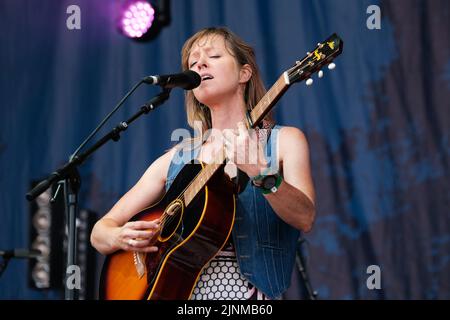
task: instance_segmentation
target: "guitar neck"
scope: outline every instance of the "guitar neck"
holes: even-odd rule
[[[258,126],[267,114],[272,109],[288,88],[290,84],[289,79],[285,71],[278,79],[275,83],[252,110],[249,115],[250,117],[250,122],[249,127],[254,128]]]
[[[249,127],[254,128],[258,126],[267,114],[275,105],[287,89],[289,86],[289,79],[286,73],[283,73],[275,83],[252,110],[249,115],[250,119],[244,119],[244,124],[249,122]],[[195,197],[219,168],[224,165],[225,160],[226,158],[223,149],[215,158],[211,164],[207,164],[194,179],[184,192],[184,200],[185,206],[188,206]]]
[[[220,167],[224,165],[225,159],[225,154],[223,149],[220,154],[216,156],[213,162],[204,166],[204,167],[194,179],[184,192],[184,203],[187,207],[195,197],[206,184],[209,180],[217,171]]]

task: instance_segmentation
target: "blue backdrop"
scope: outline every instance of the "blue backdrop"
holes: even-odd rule
[[[450,272],[449,165],[450,141],[450,3],[445,0],[422,1],[328,0],[313,1],[289,0],[172,0],[172,22],[154,41],[142,44],[131,41],[115,31],[118,1],[98,0],[1,0],[0,5],[0,89],[1,97],[0,162],[0,249],[28,247],[29,205],[24,196],[31,180],[42,178],[65,162],[70,154],[133,85],[144,75],[177,72],[180,68],[180,50],[185,40],[199,29],[207,26],[226,25],[254,46],[265,83],[268,88],[285,69],[333,32],[339,33],[345,43],[343,55],[336,60],[337,69],[309,88],[302,84],[293,86],[278,104],[275,114],[279,124],[297,126],[304,131],[310,142],[313,173],[317,196],[317,218],[313,232],[307,235],[308,267],[313,285],[322,299],[450,299]],[[119,142],[107,145],[82,166],[81,205],[103,214],[134,184],[153,160],[171,145],[170,136],[174,129],[187,126],[181,90],[176,89],[166,104],[133,125]],[[51,291],[42,292],[27,288],[27,262],[14,260],[0,279],[0,299],[39,299],[60,297]],[[135,112],[140,105],[158,92],[156,88],[145,87],[140,89],[108,124],[102,134]],[[381,7],[381,30],[370,30],[366,27],[367,7],[375,3]],[[67,30],[67,6],[77,4],[81,10],[81,30]],[[381,272],[381,290],[369,290],[366,285],[367,269],[371,265],[379,265]]]

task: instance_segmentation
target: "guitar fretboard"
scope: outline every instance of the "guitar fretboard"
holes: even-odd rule
[[[252,110],[250,114],[251,120],[253,124],[253,127],[256,127],[263,119],[266,115],[272,108],[282,95],[289,85],[289,83],[284,73],[283,73],[271,88],[267,92],[264,96]]]
[[[224,152],[220,152],[215,158],[213,162],[210,164],[205,165],[203,169],[199,173],[187,188],[184,193],[184,203],[187,207],[190,203],[200,191],[219,168],[224,164],[225,158]]]

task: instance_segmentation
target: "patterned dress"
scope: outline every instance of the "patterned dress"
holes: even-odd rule
[[[191,297],[192,300],[271,300],[250,283],[241,275],[234,248],[232,242],[228,242],[224,249],[215,256],[203,270]]]

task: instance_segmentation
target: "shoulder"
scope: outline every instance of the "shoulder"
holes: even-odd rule
[[[306,139],[305,135],[304,135],[303,131],[296,127],[288,126],[279,126],[279,134],[281,135],[280,137],[291,139]]]
[[[168,168],[173,158],[178,151],[179,150],[175,147],[173,147],[167,151],[162,155],[154,162],[156,162],[161,166]]]
[[[279,127],[278,138],[279,150],[281,158],[280,160],[284,158],[284,156],[294,153],[307,153],[308,149],[308,144],[307,139],[303,131],[298,128],[294,127],[287,126]]]
[[[171,148],[171,149],[167,151],[158,158],[150,165],[146,171],[145,175],[150,176],[151,176],[157,175],[164,179],[166,175],[170,165],[170,163],[176,151],[176,148]]]
[[[281,126],[279,130],[279,140],[282,145],[288,146],[292,144],[307,144],[307,139],[303,131],[298,128],[294,127],[286,126]]]

